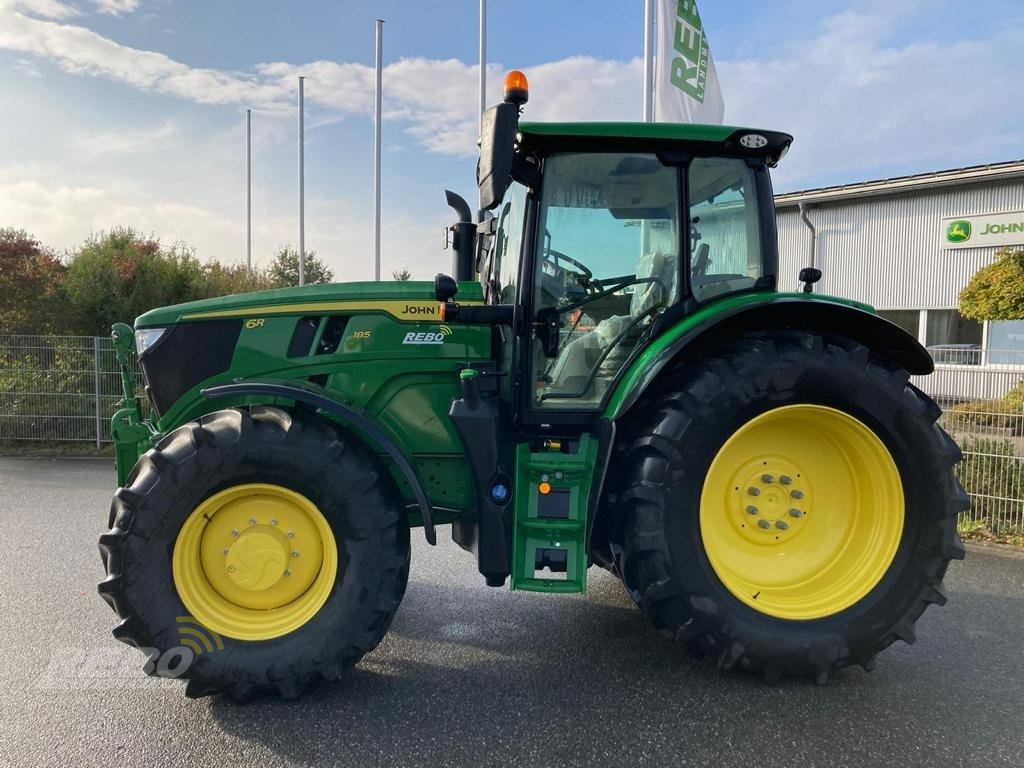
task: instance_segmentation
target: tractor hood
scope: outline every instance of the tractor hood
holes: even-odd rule
[[[433,281],[390,281],[386,282],[360,282],[311,285],[231,295],[157,308],[138,317],[135,322],[136,329],[159,327],[184,322],[228,318],[290,314],[322,314],[336,312],[380,310],[402,320],[418,320],[431,319],[439,304],[434,296]],[[481,284],[474,282],[460,282],[458,296],[461,303],[480,303],[483,297]]]

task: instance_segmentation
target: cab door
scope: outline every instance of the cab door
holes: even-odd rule
[[[528,366],[526,405],[531,412],[594,411],[600,408],[615,379],[636,350],[645,344],[656,318],[679,300],[682,255],[680,231],[680,169],[663,164],[655,154],[625,152],[556,154],[546,157],[536,217],[534,252],[527,305],[533,327],[520,360]]]

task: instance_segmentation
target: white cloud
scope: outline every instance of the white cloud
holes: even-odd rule
[[[89,156],[106,155],[125,155],[160,151],[178,145],[182,138],[181,127],[171,122],[166,122],[156,126],[139,129],[129,132],[124,129],[107,132],[88,132],[74,136],[71,144],[75,151]]]
[[[166,245],[181,241],[195,248],[200,258],[216,258],[225,263],[244,260],[244,212],[234,199],[208,205],[198,205],[161,194],[146,194],[134,184],[100,180],[81,185],[61,183],[62,169],[51,166],[0,167],[0,225],[24,228],[57,250],[71,249],[82,243],[89,234],[125,225],[160,238]],[[339,281],[368,279],[372,273],[368,201],[309,196],[306,207],[307,224],[306,245],[327,261]],[[409,212],[389,214],[383,238],[382,274],[388,275],[394,269],[409,267],[418,279],[426,279],[447,268],[451,255],[440,251],[438,233],[445,219],[439,210],[439,218],[427,221]],[[267,264],[278,246],[297,243],[295,219],[291,206],[274,205],[262,199],[254,202],[259,211],[275,211],[269,215],[259,213],[253,218],[254,263]]]
[[[138,8],[139,0],[93,0],[99,13],[116,16],[133,12]]]
[[[42,77],[42,74],[32,61],[24,58],[16,60],[13,69],[29,77]]]
[[[883,42],[891,31],[891,17],[883,14],[844,14],[825,20],[817,36],[794,44],[779,57],[720,62],[718,69],[726,99],[728,122],[788,130],[797,137],[792,150],[776,174],[783,187],[806,185],[825,175],[855,180],[887,168],[948,168],[977,162],[978,157],[1006,159],[1019,156],[1022,137],[1014,109],[1024,97],[1024,89],[1019,78],[1019,52],[1024,42],[1024,32],[1008,30],[995,40],[961,40],[949,43],[915,42],[892,47]]]
[[[1015,116],[1023,95],[1017,64],[1024,35],[1010,30],[993,39],[891,44],[893,14],[881,11],[838,15],[768,57],[753,49],[748,57],[717,61],[730,123],[788,130],[796,135],[795,147],[776,173],[779,189],[864,178],[891,167],[927,170],[1019,155],[1024,136]],[[241,156],[237,123],[221,137],[191,135],[170,121],[131,130],[91,121],[92,131],[72,131],[50,160],[55,167],[0,168],[0,223],[24,226],[56,248],[78,244],[92,231],[122,224],[195,245],[201,255],[230,260],[244,257]],[[288,119],[256,121],[254,157],[278,159],[276,143],[292,137],[296,75],[307,75],[308,131],[354,115],[365,120],[372,111],[373,68],[362,64],[315,61],[306,63],[270,62],[239,72],[194,67],[159,53],[124,46],[79,25],[63,23],[78,11],[55,0],[0,0],[0,47],[24,55],[15,66],[28,75],[41,58],[70,73],[90,76],[198,104],[253,107]],[[388,150],[413,148],[454,157],[474,155],[477,135],[477,72],[474,63],[410,57],[390,63],[384,71],[384,109],[388,127],[399,126],[410,138]],[[527,120],[633,120],[640,114],[641,63],[578,56],[526,68],[532,87]],[[325,255],[343,279],[361,279],[370,274],[370,219],[368,198],[320,197],[307,196],[307,244]],[[437,251],[438,231],[449,215],[438,202],[415,200],[398,212],[386,211],[383,272],[407,265],[421,278],[447,266],[448,256]],[[276,245],[296,242],[292,175],[257,190],[254,202],[256,255],[265,261]],[[499,99],[503,67],[493,63],[488,73],[492,103]],[[356,170],[349,189],[368,186]],[[471,168],[471,163],[451,161],[450,168]]]
[[[67,19],[81,15],[80,11],[74,6],[59,0],[0,0],[0,17],[2,17],[6,10],[22,11],[31,15],[54,19]]]
[[[163,93],[203,104],[229,104],[248,103],[259,106],[271,107],[281,104],[288,96],[280,87],[263,83],[255,76],[206,68],[195,68],[174,60],[161,53],[123,46],[84,27],[59,23],[30,17],[9,8],[0,7],[0,48],[49,58],[68,73],[96,76],[130,85],[141,90]]]

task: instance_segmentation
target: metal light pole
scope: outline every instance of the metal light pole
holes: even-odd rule
[[[643,122],[653,122],[655,118],[653,98],[654,90],[655,24],[655,0],[645,0],[644,19],[644,55],[643,88]]]
[[[304,80],[305,76],[298,76],[298,150],[299,208],[299,286],[305,285],[305,250],[304,227]]]
[[[479,113],[482,115],[486,108],[486,24],[487,4],[487,0],[480,0],[479,15]]]
[[[246,109],[246,233],[246,257],[247,269],[251,274],[252,268],[252,234],[251,215],[252,211],[251,198],[251,109]]]
[[[373,216],[374,220],[373,242],[374,246],[374,281],[380,281],[381,264],[380,251],[381,217],[381,122],[382,100],[382,46],[384,21],[379,18],[376,22],[375,88],[374,140]]]

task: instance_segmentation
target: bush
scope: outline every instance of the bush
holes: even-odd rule
[[[997,252],[997,261],[977,271],[960,295],[960,312],[965,317],[981,321],[986,320],[1011,320],[1024,318],[1024,250],[1013,250],[1006,248]]]
[[[988,428],[1011,429],[1014,434],[1020,434],[1024,429],[1024,394],[1021,390],[1021,384],[1018,384],[1006,397],[993,400],[970,401],[958,404],[947,410],[949,420],[954,431],[969,426]]]
[[[968,518],[975,521],[984,520],[994,532],[1021,525],[1021,499],[1024,492],[1024,461],[1017,457],[1013,440],[978,437],[965,437],[961,442],[964,458],[957,468],[957,474],[968,493],[972,495],[972,506]]]

